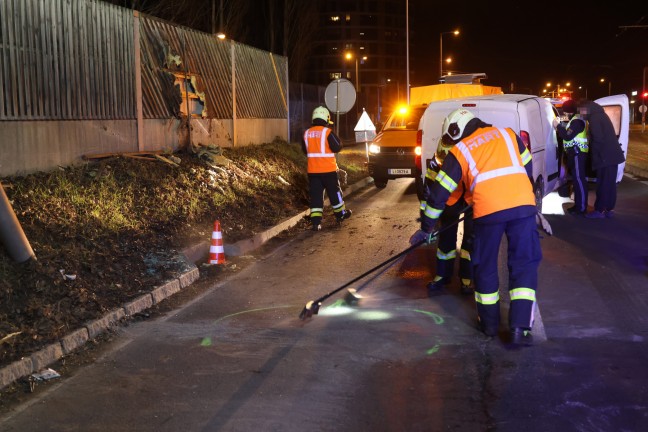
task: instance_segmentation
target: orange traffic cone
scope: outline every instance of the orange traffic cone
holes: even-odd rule
[[[224,246],[223,248],[222,234],[220,226],[220,222],[217,220],[214,224],[214,229],[212,235],[211,242],[209,259],[208,264],[225,264]]]

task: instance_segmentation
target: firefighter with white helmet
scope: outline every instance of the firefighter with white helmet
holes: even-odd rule
[[[472,294],[472,273],[471,256],[473,241],[472,216],[472,208],[467,208],[464,187],[460,184],[450,196],[446,203],[446,207],[439,218],[439,229],[444,229],[439,235],[436,253],[436,274],[433,280],[427,283],[428,295],[436,295],[443,286],[450,284],[457,255],[456,249],[458,229],[457,221],[464,213],[462,244],[461,242],[459,265],[459,276],[461,280],[460,293],[465,294]],[[439,139],[435,156],[428,164],[424,184],[424,198],[421,203],[421,215],[423,216],[426,206],[426,199],[446,156],[450,151],[454,144],[447,144]]]
[[[310,218],[313,231],[321,231],[324,202],[324,192],[326,192],[338,224],[352,215],[351,209],[346,209],[341,190],[337,172],[338,168],[335,154],[342,150],[342,142],[328,125],[332,124],[329,111],[324,106],[319,106],[314,109],[312,116],[312,126],[305,131],[302,148],[308,159],[308,170],[310,205]]]
[[[506,234],[508,242],[509,295],[510,299],[509,323],[512,346],[527,346],[532,344],[531,330],[533,323],[536,295],[538,266],[542,257],[536,223],[536,209],[532,183],[532,161],[531,154],[517,134],[509,128],[499,128],[485,123],[463,107],[451,112],[443,121],[441,138],[446,145],[454,144],[444,160],[439,172],[430,188],[421,222],[421,228],[409,238],[412,244],[431,241],[435,223],[445,209],[448,198],[462,184],[468,193],[467,202],[472,205],[474,226],[474,244],[471,256],[475,286],[475,295],[479,327],[490,338],[499,333],[500,315],[498,268],[498,256],[502,236]]]

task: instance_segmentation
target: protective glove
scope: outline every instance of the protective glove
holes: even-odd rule
[[[559,118],[558,117],[554,117],[553,122],[552,120],[552,125],[555,130],[560,123],[561,123]]]
[[[436,241],[436,236],[432,233],[428,233],[422,230],[418,230],[410,237],[409,241],[410,245],[414,245],[423,242],[427,244],[430,244]]]

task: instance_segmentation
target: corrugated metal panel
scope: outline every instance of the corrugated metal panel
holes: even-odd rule
[[[287,109],[283,102],[287,96],[287,87],[285,81],[287,63],[285,57],[274,56],[270,58],[270,53],[248,46],[235,44],[235,54],[237,117],[242,118],[287,118]],[[281,88],[277,79],[277,74],[281,81]],[[277,69],[276,75],[272,58]]]
[[[133,11],[96,0],[0,0],[0,120],[22,120],[135,119],[134,28]],[[165,118],[179,117],[182,100],[173,72],[186,73],[196,78],[196,91],[204,94],[205,118],[232,118],[232,43],[235,58],[237,118],[287,118],[287,58],[229,41],[221,41],[208,34],[181,27],[147,16],[140,16],[140,34],[143,112],[145,118]],[[179,56],[180,64],[172,62],[173,56]]]
[[[166,118],[179,115],[178,102],[178,91],[169,87],[173,73],[186,73],[197,78],[197,92],[205,92],[206,118],[232,118],[232,74],[231,43],[235,45],[235,65],[237,101],[237,118],[287,118],[287,99],[286,78],[287,58],[229,41],[221,41],[209,34],[173,25],[152,17],[142,16],[141,21],[142,77],[144,118]],[[180,65],[169,59],[180,58]]]
[[[0,5],[0,74],[3,85],[0,91],[0,120],[59,119],[132,119],[135,113],[134,100],[133,18],[132,11],[94,0],[1,0]]]

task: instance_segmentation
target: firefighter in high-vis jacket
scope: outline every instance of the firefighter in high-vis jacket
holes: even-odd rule
[[[531,329],[533,324],[539,263],[542,257],[536,225],[536,208],[531,179],[532,175],[531,154],[522,141],[511,129],[497,128],[483,122],[466,109],[460,108],[450,113],[444,120],[442,127],[442,139],[447,145],[454,144],[444,161],[427,198],[425,212],[422,218],[421,227],[410,239],[411,245],[432,241],[434,224],[444,210],[449,196],[462,184],[470,194],[465,197],[473,207],[474,239],[472,259],[478,320],[480,329],[488,336],[492,337],[498,334],[500,321],[500,309],[498,267],[498,254],[502,237],[506,233],[508,244],[508,285],[510,301],[509,322],[512,346],[532,345]]]
[[[309,183],[310,207],[310,218],[313,231],[321,231],[324,202],[324,190],[326,192],[338,224],[352,215],[351,210],[346,209],[341,190],[337,173],[338,167],[335,154],[342,150],[341,141],[329,126],[331,123],[329,111],[324,107],[320,106],[314,109],[312,116],[312,126],[305,131],[302,149],[308,158],[307,167]]]
[[[574,192],[574,206],[567,209],[568,213],[577,216],[585,215],[587,208],[588,187],[586,176],[586,168],[589,149],[588,139],[587,122],[577,113],[577,105],[575,101],[570,99],[564,102],[562,107],[563,111],[568,117],[569,122],[565,125],[555,121],[554,123],[558,137],[563,140],[563,144],[567,157],[568,166],[572,179],[572,184]]]
[[[464,196],[465,190],[460,183],[447,200],[445,209],[439,217],[439,229],[445,229],[439,234],[436,255],[436,274],[433,280],[427,284],[428,293],[433,296],[445,285],[450,284],[457,255],[456,249],[458,230],[458,220],[464,213],[463,228],[463,234],[460,252],[459,269],[458,273],[461,280],[460,292],[467,295],[473,293],[472,285],[472,270],[471,255],[473,243],[473,233],[472,208],[468,207]],[[421,202],[421,215],[425,214],[426,200],[430,193],[431,188],[443,162],[453,145],[439,140],[435,157],[429,161],[424,182],[424,198]]]

